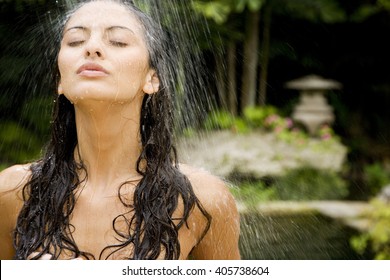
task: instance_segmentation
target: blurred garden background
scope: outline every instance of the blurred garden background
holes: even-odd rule
[[[200,104],[201,117],[181,127],[178,132],[178,147],[183,160],[207,169],[227,180],[240,206],[244,228],[241,246],[246,258],[290,259],[315,258],[325,259],[358,258],[390,259],[390,71],[390,44],[386,37],[390,32],[390,0],[167,0],[139,0],[140,7],[155,5],[167,12],[172,11],[186,18],[186,26],[171,21],[166,24],[187,30],[196,44],[196,54],[200,59],[208,103]],[[49,135],[53,91],[40,85],[40,77],[35,76],[35,69],[45,63],[41,37],[34,37],[33,30],[45,33],[40,26],[42,15],[50,15],[49,11],[59,9],[59,0],[0,0],[0,170],[16,163],[25,163],[38,158]],[[325,112],[332,117],[319,121],[313,132],[297,114],[308,96],[319,96],[319,90],[325,93],[311,103],[317,110],[304,111],[314,119]],[[303,86],[289,87],[289,82],[316,76],[316,81]],[[328,208],[333,206],[347,212],[344,216],[335,214]],[[248,242],[254,234],[258,243]],[[255,230],[250,224],[264,225]],[[314,246],[308,246],[308,238]]]

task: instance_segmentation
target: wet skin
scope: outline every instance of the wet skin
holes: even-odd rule
[[[159,83],[155,70],[149,67],[149,60],[142,27],[134,16],[121,5],[108,1],[94,1],[84,5],[74,13],[66,25],[58,59],[58,64],[61,76],[58,91],[74,104],[75,109],[78,143],[76,160],[82,160],[88,173],[88,180],[78,189],[77,200],[70,222],[76,228],[72,235],[79,249],[93,254],[97,259],[105,246],[117,244],[116,235],[112,227],[112,222],[115,217],[128,211],[119,200],[117,191],[122,182],[129,181],[121,193],[128,201],[132,201],[134,189],[141,178],[136,171],[136,163],[141,150],[139,134],[141,104],[145,94],[152,94],[158,91]],[[228,189],[222,180],[206,172],[181,164],[180,169],[189,179],[199,200],[212,217],[212,221],[210,229],[202,240],[200,239],[206,226],[206,220],[200,210],[195,207],[188,220],[189,227],[183,226],[178,233],[181,250],[180,259],[186,259],[190,256],[196,259],[239,259],[238,241],[239,233],[239,217],[235,202]],[[30,176],[29,165],[15,165],[0,173],[0,259],[11,259],[14,254],[11,231],[15,228],[17,216],[22,206],[21,190]],[[129,246],[109,257],[113,259],[121,259],[132,255],[133,247]],[[180,217],[183,207],[181,200],[173,216]],[[69,252],[63,252],[60,259],[71,259],[75,257]],[[126,223],[117,225],[126,231]]]

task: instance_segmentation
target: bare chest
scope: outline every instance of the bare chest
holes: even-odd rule
[[[118,209],[119,207],[118,203],[112,198],[106,198],[99,201],[92,199],[85,201],[78,201],[72,215],[70,222],[74,229],[72,236],[80,250],[86,252],[91,253],[97,260],[105,247],[119,243],[114,237],[116,234],[113,225],[116,218],[124,212]],[[116,226],[119,227],[118,222]]]
[[[77,201],[70,223],[75,227],[72,235],[79,250],[90,253],[97,259],[122,259],[131,258],[134,248],[132,243],[125,245],[128,237],[134,233],[134,229],[131,225],[131,221],[134,215],[133,209],[124,206],[117,196],[111,196],[107,197],[91,197]],[[192,228],[182,227],[178,232],[181,249],[180,259],[186,259],[196,243],[196,235]]]

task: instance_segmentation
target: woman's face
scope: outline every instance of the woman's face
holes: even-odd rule
[[[149,57],[144,37],[144,31],[134,15],[121,5],[110,1],[93,1],[84,5],[73,14],[65,26],[58,59],[58,64],[61,78],[58,90],[60,94],[63,93],[71,102],[75,103],[85,100],[106,101],[122,103],[132,101],[137,96],[142,96],[143,92],[148,93],[156,92],[158,88],[158,80],[153,70],[149,68]]]

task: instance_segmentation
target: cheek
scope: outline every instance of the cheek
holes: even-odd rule
[[[138,88],[136,89],[142,88],[143,84],[144,84],[146,75],[148,70],[148,63],[146,60],[140,59],[130,59],[132,60],[122,61],[120,66],[121,70],[119,74],[121,80],[125,81],[129,84],[130,84],[133,89]]]
[[[146,73],[148,68],[147,61],[144,59],[129,59],[124,61],[123,60],[121,67],[124,71],[125,72],[142,75],[142,73]]]
[[[58,66],[60,73],[61,79],[66,79],[67,76],[70,71],[72,65],[74,65],[73,61],[71,56],[68,56],[66,52],[62,52],[60,51],[58,58]]]
[[[123,56],[121,60],[122,66],[124,68],[129,72],[136,72],[142,74],[142,73],[146,73],[149,66],[148,56],[148,52],[142,48],[134,48],[128,52],[126,56]]]

